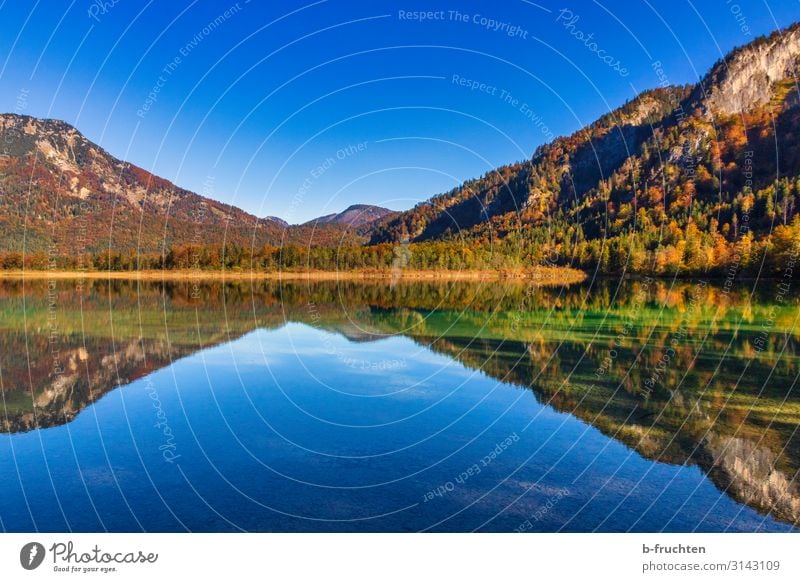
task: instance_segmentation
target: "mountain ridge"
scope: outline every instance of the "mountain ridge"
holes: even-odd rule
[[[629,270],[654,273],[722,272],[731,265],[737,274],[759,269],[768,252],[773,253],[769,268],[775,271],[800,239],[800,223],[796,222],[800,201],[800,113],[796,75],[800,56],[800,24],[796,24],[737,48],[710,69],[697,85],[666,85],[642,92],[630,101],[570,135],[539,146],[530,160],[499,167],[375,226],[370,242],[412,243],[439,240],[465,245],[497,246],[499,240],[521,265],[552,263],[609,273]],[[746,81],[760,86],[750,91],[739,90]],[[745,261],[734,259],[746,251]]]
[[[338,213],[332,213],[315,218],[302,224],[337,224],[347,226],[353,228],[364,227],[397,212],[376,205],[364,204],[352,204],[342,211]]]
[[[0,162],[0,225],[6,233],[0,251],[56,249],[67,255],[105,249],[154,254],[185,245],[232,245],[238,249],[291,245],[336,246],[440,242],[446,245],[436,252],[464,254],[466,247],[481,248],[503,240],[502,251],[523,266],[553,262],[614,273],[629,267],[665,272],[708,270],[730,262],[740,244],[747,243],[750,263],[773,246],[773,230],[780,235],[781,253],[800,231],[800,224],[793,226],[800,206],[800,118],[798,91],[794,76],[800,56],[800,23],[732,50],[694,85],[668,85],[647,90],[572,134],[540,145],[530,159],[502,166],[398,213],[365,203],[294,226],[276,217],[258,218],[238,208],[199,195],[109,154],[65,122],[12,114],[0,114],[0,127],[6,147]],[[74,245],[74,232],[85,234],[83,243]]]
[[[71,124],[57,119],[40,119],[28,115],[0,113],[0,131],[3,137],[3,154],[0,159],[0,226],[6,235],[0,244],[0,251],[37,252],[54,249],[65,255],[99,252],[105,249],[146,254],[165,252],[172,247],[216,243],[248,248],[270,245],[308,242],[312,229],[299,225],[291,225],[277,217],[257,217],[237,207],[190,191],[133,164],[120,160],[87,138]],[[357,235],[332,224],[313,229],[318,244],[339,244],[343,241],[363,242]],[[75,232],[83,237],[75,244]]]

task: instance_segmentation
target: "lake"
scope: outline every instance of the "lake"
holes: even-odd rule
[[[799,353],[798,299],[778,293],[777,284],[737,282],[733,289],[700,280],[677,282],[642,279],[546,288],[519,282],[449,282],[259,281],[254,282],[0,281],[0,395],[0,529],[7,531],[642,531],[791,531],[800,520]]]

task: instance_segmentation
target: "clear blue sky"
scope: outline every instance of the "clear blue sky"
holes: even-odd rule
[[[795,0],[761,2],[742,0],[560,2],[515,0],[472,2],[238,1],[31,0],[0,3],[0,110],[63,119],[114,154],[188,188],[261,215],[278,215],[296,223],[361,202],[403,209],[502,164],[523,159],[552,136],[570,133],[660,82],[651,64],[660,60],[670,83],[694,82],[728,50],[800,18],[800,4]],[[412,13],[422,10],[436,11],[423,21]]]

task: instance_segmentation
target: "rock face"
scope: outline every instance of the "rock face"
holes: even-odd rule
[[[701,84],[706,93],[704,101],[708,111],[713,114],[739,114],[768,103],[775,94],[775,84],[795,76],[800,49],[800,26],[795,25],[784,31],[778,31],[767,38],[750,44],[734,51],[722,61],[715,65]]]

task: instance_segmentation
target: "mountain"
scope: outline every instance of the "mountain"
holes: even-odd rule
[[[275,216],[268,216],[263,218],[265,219],[263,220],[271,221],[285,228],[290,226],[288,222],[285,220]]]
[[[317,229],[290,225],[276,217],[258,218],[238,208],[191,192],[132,164],[121,161],[90,141],[72,126],[62,121],[12,114],[0,114],[3,154],[0,158],[0,227],[3,233],[0,251],[78,255],[111,249],[117,253],[159,254],[169,249],[190,245],[222,245],[245,248],[291,243],[340,244],[343,239],[356,245],[365,241],[334,223]]]
[[[272,217],[260,218],[181,188],[142,169],[114,158],[66,123],[8,114],[0,115],[4,154],[0,158],[0,252],[22,251],[38,253],[41,265],[50,253],[72,256],[109,250],[128,254],[124,264],[133,269],[140,254],[150,255],[149,265],[186,266],[200,253],[206,266],[253,267],[383,268],[396,262],[397,244],[422,243],[408,253],[413,268],[515,268],[546,263],[607,272],[773,274],[779,274],[800,246],[800,101],[794,77],[800,55],[800,24],[796,24],[731,51],[695,85],[673,86],[659,66],[653,70],[663,82],[584,128],[539,147],[530,159],[503,166],[401,213],[363,204],[296,226]],[[0,258],[5,268],[19,261]]]
[[[270,219],[262,220],[237,208],[190,192],[144,170],[115,158],[87,139],[69,124],[55,120],[42,120],[22,115],[2,114],[0,120],[6,154],[0,160],[0,227],[4,231],[2,250],[43,251],[55,247],[59,253],[89,252],[110,248],[122,251],[159,252],[165,247],[204,241],[212,237],[243,245],[281,239],[283,227]]]
[[[448,237],[501,217],[515,215],[526,216],[528,224],[535,224],[547,215],[568,208],[571,202],[591,190],[603,176],[608,176],[618,169],[635,149],[647,139],[651,132],[650,128],[668,116],[688,93],[686,89],[670,87],[646,92],[621,108],[602,117],[594,123],[568,137],[561,137],[539,148],[531,160],[501,167],[433,198],[381,225],[373,237],[374,241],[407,239],[419,241]]]
[[[390,215],[397,214],[389,209],[372,205],[360,204],[356,204],[350,206],[340,213],[329,214],[312,220],[306,224],[336,224],[353,228],[363,227],[371,224]]]
[[[665,73],[656,71],[664,82],[571,135],[539,147],[531,159],[499,168],[375,225],[371,243],[449,241],[473,248],[502,241],[504,253],[515,253],[521,264],[551,262],[610,272],[629,270],[661,273],[722,272],[729,267],[756,271],[769,250],[769,269],[778,270],[794,244],[800,244],[800,224],[795,219],[800,208],[800,101],[794,75],[800,54],[800,25],[796,24],[731,51],[696,85],[670,86]]]

